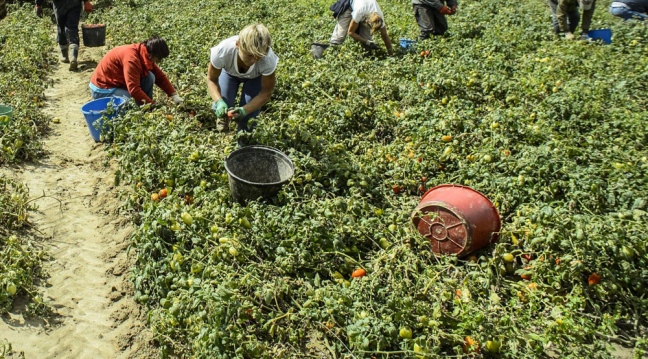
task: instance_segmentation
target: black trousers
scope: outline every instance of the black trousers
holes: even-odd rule
[[[61,45],[74,44],[79,45],[79,24],[82,8],[79,1],[79,6],[76,6],[64,12],[57,11],[56,9],[55,14],[57,26],[57,36],[58,44]]]
[[[447,31],[448,27],[446,16],[433,8],[425,5],[415,4],[413,6],[415,18],[420,29],[419,39],[423,40],[428,38],[432,35],[442,35]]]

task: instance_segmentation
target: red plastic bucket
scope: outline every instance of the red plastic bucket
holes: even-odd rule
[[[497,242],[501,225],[499,213],[490,200],[479,192],[468,187],[459,185],[444,184],[432,188],[426,192],[412,214],[411,218],[414,225],[421,235],[430,240],[433,252],[440,254],[452,254],[463,257],[484,247],[491,243]]]

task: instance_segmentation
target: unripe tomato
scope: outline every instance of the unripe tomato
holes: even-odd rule
[[[185,212],[184,211],[181,215],[181,218],[186,225],[191,225],[193,222],[193,218],[189,213]]]
[[[8,282],[6,289],[8,293],[12,296],[16,294],[17,290],[17,288],[15,284],[11,282],[9,284]]]
[[[399,336],[404,339],[411,339],[412,337],[412,330],[406,327],[402,327],[399,331]]]

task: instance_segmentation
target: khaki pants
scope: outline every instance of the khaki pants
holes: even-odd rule
[[[330,41],[331,45],[340,45],[345,41],[352,18],[351,15],[351,9],[347,9],[347,10],[338,16],[338,22],[335,27],[332,35]],[[362,37],[367,40],[372,40],[371,29],[363,22],[360,23],[356,32]]]

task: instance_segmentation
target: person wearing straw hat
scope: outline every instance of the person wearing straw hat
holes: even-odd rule
[[[564,39],[571,40],[575,38],[574,33],[580,20],[579,7],[583,10],[580,39],[585,41],[588,37],[587,34],[590,29],[592,18],[594,13],[596,0],[547,0],[551,10],[554,30],[555,34],[564,34]]]
[[[616,0],[611,3],[609,10],[612,15],[623,18],[625,20],[635,19],[641,21],[648,19],[648,0]]]
[[[89,85],[93,99],[114,96],[118,97],[133,98],[138,105],[153,103],[153,89],[155,84],[162,89],[173,101],[177,106],[184,101],[177,93],[170,81],[158,65],[163,59],[169,56],[170,51],[165,40],[157,36],[152,36],[144,42],[133,44],[118,46],[110,50],[99,62],[93,74]]]
[[[57,41],[59,45],[61,53],[60,60],[64,63],[69,63],[69,71],[75,71],[78,69],[78,61],[79,43],[78,26],[80,19],[82,9],[88,13],[93,12],[93,7],[89,0],[53,0],[54,10],[57,28]],[[39,18],[43,16],[43,11],[42,6],[45,0],[36,0],[36,14]]]
[[[373,34],[378,30],[389,54],[393,56],[393,50],[391,42],[388,35],[382,11],[376,0],[354,0],[350,2],[350,7],[341,13],[337,18],[337,22],[330,40],[330,45],[341,45],[345,40],[348,35],[363,46],[365,49],[372,50],[378,49],[378,45],[373,40]]]
[[[248,126],[248,121],[258,115],[262,106],[269,101],[276,85],[275,71],[279,60],[271,48],[272,43],[269,31],[263,24],[253,24],[242,29],[238,35],[227,38],[211,49],[207,75],[207,85],[209,94],[213,101],[212,108],[217,118],[217,131],[228,132],[230,119],[236,122],[238,131],[250,132],[255,125]],[[238,87],[242,87],[241,98],[237,101]]]
[[[412,2],[415,18],[419,27],[420,31],[419,39],[422,40],[428,39],[431,35],[438,36],[444,35],[448,28],[446,15],[450,16],[455,14],[457,10],[457,0],[412,0]]]

